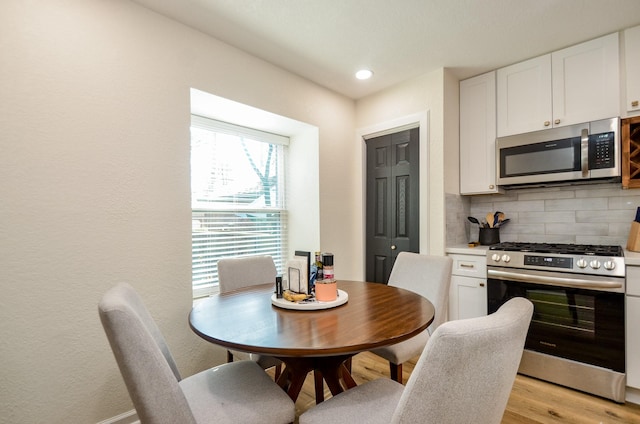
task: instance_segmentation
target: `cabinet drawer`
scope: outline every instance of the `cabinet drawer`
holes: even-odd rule
[[[626,280],[626,293],[629,295],[640,296],[640,267],[636,266],[627,266],[626,269],[627,273]]]
[[[486,278],[486,257],[484,256],[450,254],[449,256],[453,259],[453,267],[452,274],[455,275],[466,276],[478,278]]]

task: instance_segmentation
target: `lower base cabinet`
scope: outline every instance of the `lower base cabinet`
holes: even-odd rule
[[[640,326],[640,267],[636,266],[627,266],[627,286],[625,312],[626,318],[625,326],[626,334],[626,383],[628,387],[640,389],[640,333],[638,329]]]
[[[474,278],[452,275],[451,283],[450,302],[450,319],[462,319],[473,318],[487,315],[487,294],[486,279]]]
[[[465,319],[487,315],[487,296],[486,273],[486,256],[482,255],[448,254],[453,260],[453,264],[449,302],[449,320]]]

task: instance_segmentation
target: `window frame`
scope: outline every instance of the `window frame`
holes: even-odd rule
[[[260,208],[239,206],[227,207],[207,208],[200,205],[196,206],[193,197],[193,189],[191,195],[192,223],[196,221],[196,215],[205,212],[210,212],[215,215],[234,214],[242,213],[247,214],[253,212],[257,214],[263,213],[272,214],[277,214],[279,223],[279,255],[272,255],[279,273],[282,269],[288,252],[288,215],[286,190],[287,168],[289,137],[288,137],[192,114],[191,119],[191,128],[196,128],[272,144],[282,146],[282,151],[278,159],[281,163],[278,172],[278,189],[282,194],[282,198],[278,206]],[[202,232],[198,232],[192,227],[192,287],[194,299],[220,292],[216,277],[215,282],[195,284],[196,242],[196,234],[201,236]],[[219,256],[217,258],[234,256],[249,256],[253,254],[268,254],[258,252],[247,254]],[[190,181],[193,182],[193,163],[190,173]],[[194,136],[190,135],[190,144]]]

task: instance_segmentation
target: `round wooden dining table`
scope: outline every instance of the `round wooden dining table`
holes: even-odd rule
[[[223,294],[214,295],[197,303],[189,314],[189,323],[192,330],[202,338],[230,349],[273,356],[282,360],[286,366],[277,383],[284,388],[292,399],[296,400],[307,375],[311,371],[321,374],[332,394],[337,394],[356,385],[345,362],[357,353],[407,340],[425,330],[434,319],[434,306],[425,298],[411,291],[377,283],[338,280],[338,288],[348,294],[348,300],[345,304],[328,309],[316,310],[293,310],[272,305],[271,298],[274,291],[274,283],[249,287]],[[316,400],[322,400],[316,383]]]

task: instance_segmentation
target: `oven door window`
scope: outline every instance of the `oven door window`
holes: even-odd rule
[[[534,312],[524,348],[531,350],[623,372],[625,368],[624,339],[624,294],[517,282],[488,279],[488,313],[495,312],[504,302],[514,297],[525,297],[534,304]]]
[[[534,314],[533,321],[539,324],[549,326],[553,326],[565,331],[570,332],[576,337],[582,337],[588,339],[595,339],[595,297],[582,294],[576,294],[574,290],[550,290],[545,288],[527,290],[526,296],[534,305]]]

